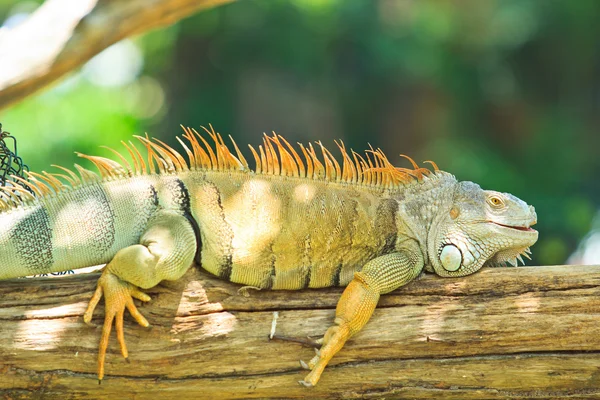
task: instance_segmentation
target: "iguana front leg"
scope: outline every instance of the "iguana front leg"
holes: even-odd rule
[[[149,324],[136,308],[133,302],[133,297],[147,302],[151,298],[136,287],[151,288],[163,280],[174,280],[182,276],[192,263],[196,250],[196,240],[193,228],[187,218],[175,212],[163,210],[151,219],[145,232],[140,239],[140,244],[130,246],[120,250],[106,267],[100,279],[96,290],[84,315],[84,322],[90,323],[93,312],[101,297],[105,296],[105,319],[98,353],[98,378],[100,382],[104,375],[104,362],[113,320],[116,320],[116,331],[122,354],[126,359],[129,355],[124,341],[123,325],[124,311],[126,307],[137,322],[146,328]]]
[[[300,384],[310,387],[316,385],[324,369],[333,356],[340,350],[348,339],[360,330],[369,320],[376,306],[381,294],[387,293],[409,282],[419,275],[424,265],[422,253],[416,243],[411,242],[412,244],[394,253],[388,254],[374,259],[365,264],[362,271],[355,273],[353,280],[344,291],[337,305],[336,312],[335,324],[328,329],[324,337],[322,346],[315,357],[307,364],[301,361],[301,365],[311,371]]]

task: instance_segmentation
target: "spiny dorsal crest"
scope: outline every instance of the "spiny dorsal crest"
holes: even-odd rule
[[[0,211],[31,203],[44,196],[51,196],[88,183],[151,174],[173,174],[194,170],[241,171],[252,172],[234,140],[229,136],[236,154],[232,153],[220,134],[209,124],[210,130],[202,127],[213,142],[213,146],[196,130],[182,126],[187,144],[180,138],[176,137],[187,155],[187,160],[177,151],[158,139],[139,136],[133,136],[147,149],[145,158],[132,141],[121,141],[131,158],[131,162],[116,150],[102,145],[119,158],[120,162],[103,157],[75,153],[92,162],[99,171],[101,176],[75,163],[76,172],[53,164],[61,173],[51,173],[44,171],[40,174],[26,171],[28,180],[12,175],[15,181],[6,186],[0,188]],[[419,167],[409,156],[401,155],[409,160],[414,169],[394,167],[380,148],[366,150],[364,157],[352,150],[350,156],[341,140],[335,142],[341,153],[342,159],[341,165],[327,148],[320,142],[316,142],[321,154],[321,160],[311,142],[308,146],[298,143],[301,156],[287,140],[273,132],[272,137],[264,133],[263,144],[258,146],[258,150],[248,145],[255,159],[255,174],[296,177],[356,184],[379,188],[395,189],[413,181],[419,181],[433,172],[429,169]],[[434,173],[440,170],[433,161],[425,161],[432,165]]]

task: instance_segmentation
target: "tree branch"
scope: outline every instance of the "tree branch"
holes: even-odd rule
[[[0,29],[0,110],[47,86],[63,76],[79,67],[95,55],[119,40],[160,27],[172,24],[196,12],[230,2],[235,0],[47,0],[27,20],[12,29]]]
[[[429,276],[383,297],[370,322],[333,359],[316,388],[308,389],[296,384],[306,374],[297,361],[311,359],[314,350],[304,343],[268,339],[275,310],[279,312],[276,335],[298,339],[323,334],[332,321],[341,289],[295,291],[251,291],[249,298],[238,294],[239,285],[224,282],[192,268],[184,278],[150,290],[153,300],[139,308],[154,327],[147,330],[136,325],[131,317],[126,317],[125,330],[131,364],[121,358],[114,333],[109,346],[105,381],[98,387],[95,371],[103,308],[97,309],[93,327],[86,326],[80,318],[95,287],[97,273],[53,279],[23,279],[0,282],[0,395],[10,398],[112,398],[138,395],[155,399],[206,398],[297,398],[382,397],[435,398],[446,395],[464,399],[492,399],[512,397],[571,398],[597,398],[600,394],[600,315],[600,268],[591,266],[487,269],[466,278],[448,279]]]

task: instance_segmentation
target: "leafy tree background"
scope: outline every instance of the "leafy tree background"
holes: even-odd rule
[[[331,145],[337,137],[358,151],[370,144],[384,149],[395,163],[407,163],[396,155],[406,153],[418,160],[432,159],[462,180],[472,180],[487,188],[511,192],[537,207],[541,241],[533,248],[535,264],[562,264],[591,227],[600,197],[598,178],[600,170],[600,41],[600,1],[590,0],[245,0],[202,13],[170,27],[113,46],[53,88],[1,112],[0,122],[18,138],[20,154],[34,171],[46,169],[53,163],[68,165],[78,161],[73,151],[110,155],[98,145],[118,146],[119,141],[145,131],[174,145],[179,123],[195,127],[211,123],[222,133],[234,135],[238,143],[259,143],[261,133],[275,130],[296,142],[320,140]],[[0,22],[12,27],[40,4],[34,1],[0,0]],[[1,54],[0,62],[10,62],[10,54]]]

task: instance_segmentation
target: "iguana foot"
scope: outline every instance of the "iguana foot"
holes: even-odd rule
[[[310,370],[312,370],[317,364],[320,358],[321,354],[319,349],[315,348],[315,356],[307,363],[309,364],[306,363],[302,360],[300,360],[300,363],[303,369]]]
[[[302,381],[298,382],[305,387],[311,387],[317,384],[323,371],[333,356],[335,354],[341,349],[350,335],[348,325],[343,321],[336,319],[336,325],[329,328],[324,337],[321,349],[315,349],[315,356],[307,363],[301,360],[300,361],[301,368],[311,370]]]
[[[100,342],[98,357],[98,376],[99,382],[103,379],[104,373],[104,365],[105,357],[113,322],[115,319],[117,338],[119,342],[122,355],[127,359],[128,353],[124,338],[123,324],[124,310],[127,308],[136,321],[143,327],[148,327],[149,323],[145,318],[137,309],[133,302],[133,298],[146,302],[150,300],[149,296],[141,291],[135,286],[120,279],[113,274],[105,270],[98,282],[96,290],[84,314],[84,322],[89,324],[92,318],[93,312],[101,298],[104,294],[105,300],[105,319]]]
[[[250,297],[250,290],[260,291],[262,288],[254,286],[242,286],[244,287],[240,287],[237,292],[239,296],[240,295],[246,297]]]

